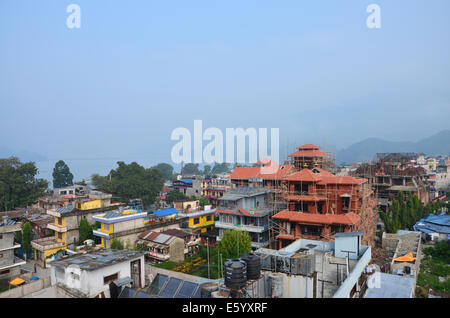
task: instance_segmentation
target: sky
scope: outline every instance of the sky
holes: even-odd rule
[[[367,1],[345,0],[289,1],[243,0],[157,0],[95,0],[0,0],[0,148],[36,152],[49,159],[40,166],[41,173],[48,177],[55,162],[60,159],[67,161],[77,180],[95,173],[106,174],[120,160],[151,166],[159,162],[171,162],[170,152],[176,142],[169,138],[176,127],[185,127],[192,131],[194,120],[203,120],[203,128],[280,128],[280,156],[304,143],[315,143],[328,148],[343,148],[366,138],[377,137],[392,141],[416,141],[450,127],[450,40],[450,2],[446,0],[373,0]],[[381,29],[368,29],[366,7],[377,3],[381,9]],[[69,29],[66,24],[68,5],[75,3],[81,8],[81,28]]]

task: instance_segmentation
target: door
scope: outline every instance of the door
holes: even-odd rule
[[[144,286],[141,286],[141,264],[140,260],[135,260],[137,261],[133,261],[130,263],[131,269],[131,279],[133,283],[133,287],[136,288],[140,288]]]

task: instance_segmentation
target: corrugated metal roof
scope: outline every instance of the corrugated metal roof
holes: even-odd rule
[[[54,266],[66,267],[74,264],[78,265],[80,269],[87,270],[94,270],[106,266],[112,265],[123,262],[129,260],[133,260],[145,254],[141,252],[126,250],[120,250],[102,249],[84,254],[78,254],[54,261],[51,263],[53,267]]]
[[[56,212],[61,213],[68,213],[73,211],[75,207],[74,205],[70,205],[64,208],[58,208],[57,207]]]
[[[143,233],[138,236],[141,239],[157,243],[158,244],[168,245],[174,241],[177,237],[175,236],[165,234],[151,231],[148,231]]]

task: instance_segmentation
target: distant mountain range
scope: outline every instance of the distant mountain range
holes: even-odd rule
[[[48,159],[44,156],[40,154],[33,152],[25,150],[13,150],[9,148],[4,147],[0,147],[0,158],[8,158],[12,156],[18,157],[22,162],[28,162],[32,161],[35,162],[44,161]]]
[[[344,149],[336,151],[336,161],[338,164],[345,163],[349,163],[365,161],[371,161],[377,153],[398,152],[407,152],[424,153],[427,155],[450,155],[450,130],[444,130],[440,132],[417,142],[392,142],[377,138],[369,138],[354,144]]]

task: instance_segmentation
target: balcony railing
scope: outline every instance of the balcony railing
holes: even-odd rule
[[[60,226],[54,223],[51,223],[47,225],[48,228],[55,231],[63,233],[61,232],[67,232],[67,227],[65,226]]]
[[[254,225],[236,224],[224,222],[217,221],[216,220],[215,225],[217,228],[234,229],[250,232],[260,233],[265,231],[269,229],[267,225],[261,226]]]
[[[58,242],[55,237],[45,237],[47,238],[43,238],[31,241],[31,243],[32,247],[40,251],[44,251],[44,250],[56,248],[65,246],[63,242]]]

